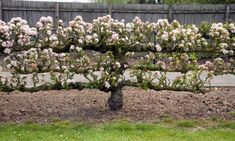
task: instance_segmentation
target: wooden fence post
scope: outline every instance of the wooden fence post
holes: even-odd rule
[[[230,5],[228,4],[226,4],[226,8],[225,19],[226,24],[229,20],[230,18]]]
[[[112,18],[112,4],[108,4],[108,13]]]
[[[168,21],[171,22],[173,21],[173,17],[172,13],[173,15],[172,6],[171,4],[169,5],[168,6]]]
[[[0,20],[2,20],[2,1],[0,0]]]
[[[58,25],[59,15],[59,2],[56,2],[55,5],[55,21],[56,19],[55,23],[55,27],[59,26]]]

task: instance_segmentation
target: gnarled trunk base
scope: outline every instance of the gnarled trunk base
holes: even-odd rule
[[[122,87],[117,87],[117,88],[111,91],[111,95],[109,99],[108,98],[108,103],[111,110],[118,110],[122,108],[123,106],[123,98]]]

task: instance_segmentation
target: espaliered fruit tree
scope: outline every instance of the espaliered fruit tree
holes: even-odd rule
[[[57,21],[57,26],[56,31],[53,31],[53,21],[51,17],[42,17],[35,28],[29,27],[26,21],[20,18],[14,18],[7,23],[0,21],[0,48],[2,53],[7,54],[4,60],[3,66],[3,70],[11,72],[11,76],[1,76],[0,83],[0,87],[2,91],[12,91],[16,90],[33,92],[33,91],[57,89],[79,89],[88,88],[97,89],[107,92],[112,92],[108,102],[110,109],[115,110],[122,108],[123,104],[123,95],[122,90],[124,86],[131,86],[157,90],[180,90],[198,92],[203,92],[207,90],[205,86],[210,87],[210,82],[214,75],[221,75],[227,73],[234,74],[234,67],[235,63],[234,59],[235,37],[234,38],[235,28],[234,23],[221,24],[223,23],[202,24],[198,27],[194,25],[181,25],[177,20],[170,23],[165,19],[159,19],[156,23],[144,22],[137,17],[131,22],[126,23],[122,20],[120,21],[112,19],[109,15],[92,20],[94,21],[90,23],[83,21],[82,17],[78,16],[65,27],[62,20]],[[168,77],[169,72],[177,72],[181,73],[171,81]],[[30,87],[28,83],[32,84]]]

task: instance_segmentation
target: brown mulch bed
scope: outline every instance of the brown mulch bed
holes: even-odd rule
[[[124,119],[138,121],[138,120],[145,121],[153,121],[165,116],[170,116],[179,119],[183,118],[202,119],[215,118],[235,119],[234,115],[235,111],[235,88],[220,88],[216,90],[213,90],[205,94],[195,94],[190,92],[170,91],[157,91],[149,90],[147,91],[136,88],[128,87],[124,87],[124,100],[125,100],[123,109],[119,111],[110,111],[106,103],[110,93],[105,93],[98,90],[92,90],[86,89],[81,91],[77,90],[63,90],[41,91],[32,93],[20,92],[14,92],[8,93],[4,92],[0,92],[0,122],[25,122],[29,121],[40,122],[49,122],[55,120],[66,120],[79,121],[98,122],[115,120]]]

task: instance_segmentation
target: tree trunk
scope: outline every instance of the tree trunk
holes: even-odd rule
[[[123,106],[123,98],[122,87],[119,86],[115,88],[116,89],[111,90],[111,95],[108,100],[108,103],[111,110],[118,110],[122,108]]]

